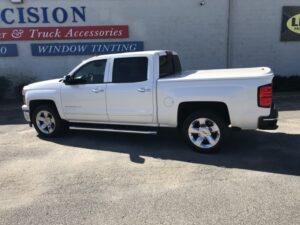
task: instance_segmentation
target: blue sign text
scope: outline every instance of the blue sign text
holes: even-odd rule
[[[14,24],[33,24],[42,23],[46,24],[53,23],[62,24],[68,22],[76,23],[81,22],[86,22],[86,14],[85,9],[87,8],[83,6],[81,7],[72,7],[68,8],[58,7],[50,9],[49,7],[32,7],[26,8],[22,7],[12,8],[8,8],[0,9],[0,23],[9,25]]]
[[[35,44],[31,44],[32,54],[34,56],[57,56],[78,55],[92,55],[107,54],[116,53],[129,52],[140,51],[144,50],[144,46],[143,42],[94,42],[90,43],[59,43]]]
[[[0,57],[9,57],[18,56],[18,54],[17,45],[15,44],[0,44]]]

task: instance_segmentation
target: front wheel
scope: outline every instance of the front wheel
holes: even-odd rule
[[[196,112],[187,117],[184,122],[182,131],[184,136],[185,140],[191,148],[197,152],[206,153],[210,153],[218,151],[220,147],[226,138],[228,134],[228,129],[229,131],[228,125],[222,117],[212,112]]]
[[[57,136],[61,134],[65,127],[64,123],[61,119],[56,109],[53,107],[49,105],[41,105],[36,108],[33,113],[33,123],[36,130],[39,134],[40,136],[45,137],[53,137]]]

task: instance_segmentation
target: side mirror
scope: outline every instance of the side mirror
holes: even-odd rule
[[[72,77],[70,75],[66,75],[65,77],[64,75],[63,82],[64,83],[67,85],[71,84],[72,82]]]
[[[64,77],[63,82],[67,85],[75,85],[82,84],[86,84],[86,80],[82,77],[80,77],[75,79],[74,80],[72,76],[68,75]]]

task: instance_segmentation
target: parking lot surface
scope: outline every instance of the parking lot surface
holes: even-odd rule
[[[157,136],[73,131],[60,138],[48,140],[39,138],[33,128],[28,127],[23,118],[18,103],[1,103],[0,108],[0,224],[6,225],[29,224],[102,224],[156,224],[201,224],[205,225],[216,224],[274,224],[287,225],[300,224],[300,94],[277,96],[276,102],[280,111],[279,129],[275,131],[251,131],[233,132],[226,146],[217,154],[205,155],[192,152],[184,143],[176,132],[166,131]]]

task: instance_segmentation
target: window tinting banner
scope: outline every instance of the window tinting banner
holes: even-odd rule
[[[282,22],[281,37],[281,41],[300,41],[300,6],[284,6],[283,9]]]
[[[144,43],[139,41],[135,42],[95,42],[81,43],[83,42],[77,43],[47,43],[31,44],[32,56],[56,56],[79,55],[97,55],[128,52],[143,51],[144,49]]]

